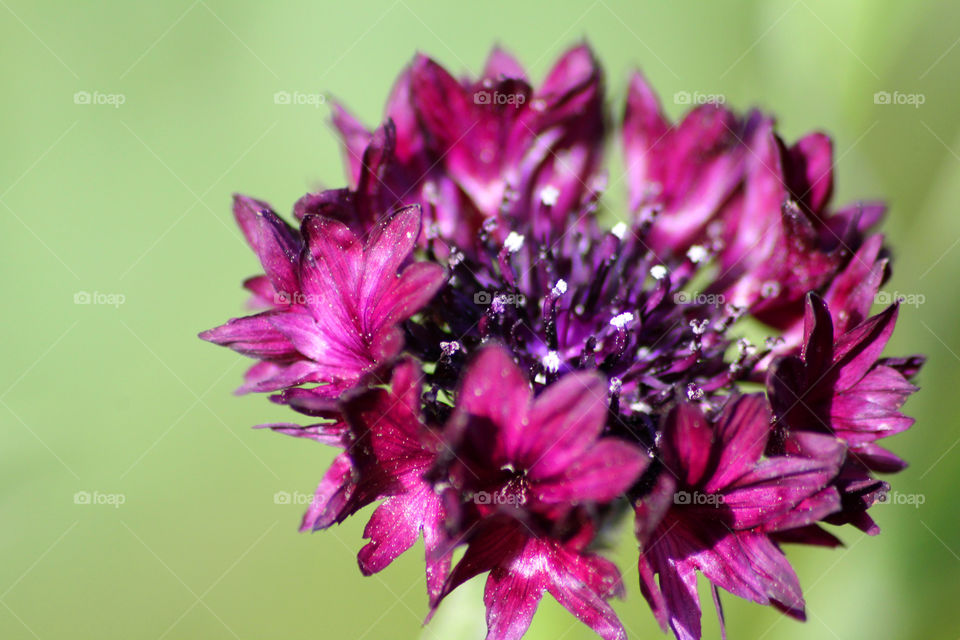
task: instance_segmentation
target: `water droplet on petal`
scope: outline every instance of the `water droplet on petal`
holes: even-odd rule
[[[767,281],[762,284],[760,293],[762,297],[767,299],[775,297],[779,295],[781,290],[781,287],[779,283],[775,281]]]

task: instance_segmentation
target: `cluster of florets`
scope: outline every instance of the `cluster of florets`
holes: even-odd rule
[[[678,122],[668,120],[642,76],[633,75],[620,129],[630,212],[617,224],[602,225],[603,159],[607,121],[602,72],[589,49],[577,46],[563,56],[536,89],[517,62],[494,50],[480,78],[458,80],[427,57],[417,57],[395,83],[382,126],[371,132],[339,106],[334,107],[351,180],[348,188],[307,194],[292,209],[300,228],[287,224],[264,202],[237,195],[234,215],[266,273],[245,281],[260,312],[207,331],[200,336],[257,360],[240,390],[262,392],[313,421],[265,425],[277,431],[341,448],[303,519],[303,530],[325,529],[375,502],[358,560],[364,574],[380,571],[423,536],[430,610],[466,579],[488,572],[484,599],[490,640],[522,637],[545,591],[605,639],[626,637],[608,599],[624,592],[619,570],[598,553],[598,534],[632,511],[639,550],[640,586],[658,621],[681,638],[700,638],[699,571],[717,588],[802,618],[805,607],[797,577],[780,548],[785,543],[835,546],[840,541],[822,525],[851,524],[873,535],[878,530],[867,511],[888,489],[874,474],[900,471],[906,464],[876,442],[912,425],[900,411],[923,359],[880,357],[897,319],[897,303],[870,316],[876,293],[890,273],[882,236],[873,232],[884,205],[864,202],[833,208],[831,141],[817,132],[788,146],[776,135],[772,119],[757,111],[741,116],[713,103],[695,107]],[[452,553],[463,544],[466,552],[452,568]]]

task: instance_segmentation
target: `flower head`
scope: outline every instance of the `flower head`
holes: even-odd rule
[[[244,282],[257,312],[200,335],[255,359],[241,391],[261,391],[313,420],[263,426],[342,449],[318,486],[301,528],[325,529],[376,502],[358,559],[363,574],[378,572],[423,537],[430,612],[461,583],[485,572],[488,639],[521,638],[546,592],[605,639],[626,637],[607,599],[624,593],[620,573],[598,550],[600,537],[633,508],[641,590],[661,625],[683,639],[701,637],[697,575],[708,578],[719,611],[719,590],[804,618],[801,583],[780,547],[787,542],[831,547],[841,542],[824,524],[879,531],[866,511],[889,487],[874,475],[899,471],[906,463],[876,442],[913,424],[901,411],[923,359],[882,356],[899,314],[898,304],[870,316],[876,293],[890,273],[884,237],[874,231],[885,209],[880,203],[834,207],[832,145],[820,132],[786,143],[764,113],[739,114],[721,104],[700,105],[672,123],[642,75],[632,76],[621,128],[630,209],[609,229],[598,215],[605,186],[602,154],[607,123],[601,66],[586,45],[565,52],[540,84],[530,82],[517,60],[495,49],[480,76],[458,79],[426,56],[417,56],[397,79],[380,126],[370,129],[337,104],[332,117],[343,143],[349,186],[305,195],[293,206],[294,229],[260,200],[236,196],[233,214],[265,272]],[[452,567],[453,550],[462,545],[465,553]]]

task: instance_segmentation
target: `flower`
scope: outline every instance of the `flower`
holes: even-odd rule
[[[631,211],[656,211],[659,219],[649,235],[650,246],[657,251],[687,248],[705,234],[707,224],[716,219],[741,187],[749,148],[745,140],[750,139],[760,117],[758,112],[743,120],[720,104],[708,103],[691,110],[680,123],[672,124],[665,117],[655,94],[641,74],[637,72],[631,77],[622,126],[622,140],[627,171]]]
[[[634,483],[649,461],[641,448],[614,437],[601,437],[607,414],[606,384],[597,373],[572,372],[550,386],[534,400],[531,387],[504,347],[493,346],[484,348],[467,370],[456,407],[444,432],[451,447],[442,476],[449,479],[453,502],[460,505],[459,524],[453,535],[468,542],[467,552],[453,571],[441,597],[476,574],[489,571],[485,596],[489,640],[506,640],[522,637],[544,592],[548,591],[566,608],[606,639],[627,638],[616,616],[604,599],[622,591],[619,574],[611,563],[585,551],[593,533],[583,512],[587,504],[611,502]]]
[[[243,211],[241,226],[260,258],[276,297],[276,308],[256,315],[236,319],[201,334],[201,338],[259,359],[270,367],[242,388],[246,391],[271,391],[294,388],[307,383],[323,383],[310,391],[317,398],[334,398],[395,357],[402,348],[403,337],[396,324],[422,308],[443,283],[443,270],[436,264],[414,263],[397,273],[410,254],[419,232],[419,210],[414,206],[403,209],[378,224],[365,243],[339,221],[313,214],[304,217],[301,227],[302,240],[269,209]]]
[[[590,49],[579,45],[562,56],[537,90],[530,85],[520,65],[505,51],[494,49],[480,78],[457,80],[435,61],[421,55],[399,76],[387,105],[384,128],[372,134],[340,105],[335,106],[334,124],[340,131],[351,180],[358,185],[355,199],[359,204],[373,200],[375,206],[357,205],[366,221],[374,218],[367,212],[387,210],[407,200],[421,201],[431,232],[453,245],[469,248],[483,221],[505,213],[528,220],[575,207],[591,190],[599,167],[604,131],[602,72]]]
[[[679,639],[700,638],[700,607],[697,589],[697,571],[708,577],[713,587],[762,604],[772,604],[795,617],[804,619],[804,605],[799,581],[770,533],[807,526],[840,509],[838,490],[827,486],[837,474],[844,450],[830,438],[822,438],[833,453],[817,458],[778,456],[761,459],[771,432],[769,407],[761,395],[747,395],[729,399],[721,414],[711,422],[696,405],[680,404],[667,416],[661,453],[664,470],[652,492],[636,504],[637,530],[641,548],[639,571],[643,592],[664,629],[669,625]]]
[[[620,571],[602,552],[602,543],[632,507],[641,590],[661,626],[683,640],[701,637],[697,574],[708,578],[719,614],[721,590],[804,619],[801,583],[780,547],[786,543],[835,547],[842,541],[823,525],[852,525],[874,535],[879,530],[866,512],[890,487],[875,475],[899,471],[906,463],[877,442],[913,425],[901,411],[924,359],[882,356],[900,312],[896,304],[871,317],[871,307],[890,270],[885,238],[875,231],[885,207],[870,201],[834,207],[832,142],[818,131],[789,144],[777,134],[773,118],[756,110],[742,115],[718,103],[697,106],[674,123],[666,118],[652,89],[638,72],[631,77],[622,123],[629,210],[611,227],[598,216],[606,186],[602,154],[607,130],[602,69],[590,49],[582,44],[563,54],[540,84],[531,82],[516,59],[495,48],[480,75],[457,78],[427,56],[418,55],[397,78],[379,127],[368,128],[337,103],[332,118],[342,140],[349,185],[304,195],[292,207],[297,230],[259,200],[236,195],[233,215],[265,272],[244,282],[256,312],[200,335],[255,359],[240,391],[262,391],[311,421],[274,422],[261,427],[340,448],[303,519],[302,530],[326,529],[376,502],[357,561],[363,574],[376,573],[424,538],[429,615],[463,582],[487,571],[485,599],[489,640],[520,638],[546,592],[603,638],[625,638],[625,631],[607,600],[624,592]]]
[[[308,531],[320,530],[339,522],[377,500],[384,500],[373,513],[364,531],[364,537],[370,540],[357,555],[360,569],[366,576],[378,572],[411,547],[422,533],[425,542],[427,564],[426,569],[428,592],[433,603],[438,598],[449,568],[449,556],[437,552],[446,539],[443,532],[445,511],[440,499],[423,477],[433,463],[439,448],[438,435],[421,421],[420,412],[421,379],[417,364],[407,358],[395,367],[390,389],[369,389],[344,404],[343,411],[348,430],[344,438],[345,452],[337,457],[318,487],[310,507],[304,517],[301,530]]]
[[[809,445],[810,433],[827,433],[835,436],[850,448],[840,485],[844,495],[844,512],[830,519],[835,523],[851,522],[868,533],[875,534],[880,530],[864,511],[883,495],[887,485],[874,479],[870,472],[898,472],[907,466],[902,459],[877,444],[877,440],[902,432],[913,424],[913,420],[898,411],[909,396],[918,389],[909,382],[922,363],[922,358],[888,359],[879,357],[892,333],[899,309],[898,303],[837,335],[830,312],[824,300],[815,294],[809,294],[804,326],[805,341],[800,355],[781,358],[770,370],[768,386],[773,407],[779,417],[780,431],[773,450],[815,456],[819,455],[818,447]]]

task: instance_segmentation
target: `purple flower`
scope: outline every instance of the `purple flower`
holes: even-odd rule
[[[480,78],[457,80],[435,61],[419,55],[396,82],[385,112],[386,124],[373,135],[341,106],[335,106],[334,123],[341,133],[351,179],[357,187],[354,199],[362,220],[375,220],[376,213],[413,200],[422,203],[430,231],[452,245],[469,248],[483,221],[505,213],[529,220],[539,215],[550,219],[549,211],[565,212],[589,195],[600,164],[604,129],[602,72],[589,48],[579,46],[562,55],[539,88],[532,88],[521,66],[506,52],[494,49]]]
[[[457,78],[425,55],[416,57],[395,82],[381,125],[370,130],[337,104],[332,118],[342,140],[349,184],[344,188],[305,194],[293,207],[296,230],[262,202],[237,195],[233,215],[265,272],[244,282],[256,312],[200,335],[256,360],[240,390],[272,392],[271,399],[312,419],[261,426],[342,449],[319,484],[301,528],[324,529],[375,503],[358,559],[363,574],[375,574],[423,537],[430,613],[464,581],[485,572],[488,639],[521,638],[546,592],[605,639],[626,635],[607,599],[624,594],[619,569],[599,552],[600,543],[633,507],[641,590],[661,625],[680,638],[700,638],[699,573],[709,579],[719,614],[720,590],[804,618],[800,581],[779,546],[788,543],[833,547],[842,543],[823,523],[879,531],[866,511],[890,486],[875,475],[897,471],[907,464],[877,441],[913,425],[901,411],[924,359],[882,356],[899,314],[897,304],[871,317],[871,308],[889,272],[889,256],[877,226],[885,207],[871,202],[833,206],[832,143],[820,132],[787,143],[777,135],[772,117],[756,111],[743,115],[718,104],[700,105],[672,123],[639,72],[631,78],[622,124],[629,209],[612,228],[601,224],[606,123],[603,71],[586,45],[566,51],[540,83],[531,82],[516,60],[497,48],[479,76]],[[769,337],[757,345],[742,336],[758,328]]]
[[[707,235],[707,223],[715,222],[741,189],[749,148],[745,140],[750,139],[758,124],[759,113],[745,120],[716,103],[708,103],[693,109],[679,123],[671,124],[663,114],[657,97],[638,71],[631,78],[624,117],[622,133],[631,209],[636,212],[655,212],[660,218],[648,237],[655,251],[684,250]]]
[[[307,383],[322,383],[308,395],[318,398],[334,398],[353,386],[366,374],[373,374],[400,352],[404,340],[397,324],[414,314],[433,296],[443,282],[443,270],[436,264],[414,263],[397,272],[408,259],[419,232],[419,209],[409,206],[377,224],[365,243],[340,222],[316,214],[304,217],[299,235],[268,209],[255,210],[247,205],[239,216],[241,227],[260,259],[275,295],[275,309],[235,320],[203,333],[200,337],[258,359],[267,365],[241,389],[245,391],[272,391],[295,388]]]
[[[780,329],[786,329],[803,317],[803,297],[809,290],[824,290],[850,260],[863,241],[864,234],[882,218],[885,206],[875,203],[858,203],[835,212],[830,209],[833,180],[832,142],[822,133],[812,133],[788,147],[774,132],[772,120],[766,120],[752,133],[741,194],[726,210],[719,234],[720,252],[718,263],[723,274],[713,286],[733,304],[746,307],[762,321]]]
[[[865,512],[884,492],[888,485],[874,479],[870,472],[896,473],[907,466],[902,459],[877,444],[877,440],[902,432],[913,424],[913,419],[901,414],[899,410],[909,396],[918,389],[909,382],[924,361],[920,356],[904,359],[880,358],[881,353],[892,333],[899,309],[897,304],[837,335],[829,309],[821,297],[811,293],[807,300],[803,349],[800,355],[782,358],[770,369],[768,385],[771,402],[779,417],[780,431],[772,449],[803,455],[820,456],[818,447],[810,445],[810,433],[830,433],[848,446],[849,452],[838,483],[844,496],[844,512],[830,519],[837,523],[851,522],[872,535],[880,530]]]
[[[343,440],[346,452],[337,457],[318,487],[310,507],[304,517],[301,530],[308,531],[324,529],[378,500],[384,500],[373,513],[364,531],[364,537],[370,540],[359,552],[358,561],[365,576],[378,572],[411,547],[422,533],[426,547],[428,592],[432,603],[438,598],[449,569],[449,556],[438,551],[445,542],[444,527],[445,511],[440,499],[424,478],[426,471],[430,469],[440,448],[439,434],[422,423],[420,415],[421,379],[417,364],[408,359],[395,366],[390,390],[370,389],[344,403],[343,410],[348,428]]]
[[[531,387],[505,348],[494,346],[483,349],[466,372],[456,408],[444,432],[452,448],[443,461],[443,475],[452,486],[446,497],[461,508],[454,539],[467,541],[467,552],[451,574],[443,595],[473,576],[489,571],[485,595],[489,640],[507,640],[522,637],[544,592],[549,591],[557,601],[606,639],[627,638],[613,611],[604,600],[622,591],[618,570],[609,562],[584,550],[593,535],[584,510],[592,503],[608,504],[632,485],[649,462],[642,449],[617,438],[601,437],[607,415],[606,383],[595,373],[569,373],[534,400]]]
[[[731,398],[715,421],[708,420],[697,406],[680,404],[667,417],[660,454],[665,472],[660,474],[650,494],[637,503],[637,532],[641,547],[639,570],[643,592],[664,629],[669,626],[679,639],[700,638],[700,605],[697,590],[697,571],[710,579],[715,596],[717,587],[760,604],[772,604],[798,619],[804,618],[804,605],[797,576],[770,534],[809,525],[840,509],[839,493],[828,485],[836,475],[843,455],[842,447],[827,437],[825,445],[832,446],[832,454],[818,459],[780,456],[761,459],[771,432],[769,408],[762,395]]]

